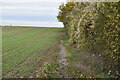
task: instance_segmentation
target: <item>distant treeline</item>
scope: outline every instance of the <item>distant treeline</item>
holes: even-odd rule
[[[104,59],[104,67],[103,69],[104,73],[105,73],[112,77],[118,77],[119,75],[118,67],[119,63],[118,63],[120,52],[120,14],[120,2],[68,2],[65,4],[60,5],[59,10],[60,10],[58,15],[57,17],[60,22],[63,22],[66,33],[68,35],[70,44],[78,51],[88,51],[97,55],[99,55],[103,57]]]

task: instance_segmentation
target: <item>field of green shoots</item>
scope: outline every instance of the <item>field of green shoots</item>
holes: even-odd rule
[[[50,58],[50,55],[55,53],[57,51],[57,47],[56,46],[59,42],[59,38],[61,37],[62,31],[64,29],[60,28],[47,28],[29,27],[2,27],[2,59],[3,63],[2,67],[3,73],[3,77],[7,78],[16,77],[25,77],[36,76],[39,65],[40,67],[45,59],[46,61],[49,56]]]

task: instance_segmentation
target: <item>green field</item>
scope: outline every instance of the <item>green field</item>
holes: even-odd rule
[[[63,29],[61,28],[49,28],[27,27],[2,27],[2,36],[3,34],[2,41],[2,47],[3,53],[2,51],[3,60],[2,58],[3,64],[3,77],[24,77],[35,76],[36,74],[36,70],[40,67],[38,66],[42,65],[42,61],[51,54],[54,54],[56,50],[57,52],[57,47],[56,45],[58,44],[62,34],[63,34]]]
[[[52,28],[32,27],[17,27],[19,26],[13,27],[9,27],[5,26],[7,27],[2,27],[2,72],[3,78],[49,78],[88,78],[92,77],[99,78],[109,77],[102,73],[104,72],[99,70],[103,65],[99,63],[102,63],[103,62],[101,58],[99,56],[95,56],[92,54],[88,52],[77,52],[69,42],[69,37],[67,37],[63,28]]]

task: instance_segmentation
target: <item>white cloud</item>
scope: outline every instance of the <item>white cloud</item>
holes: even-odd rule
[[[2,4],[2,8],[0,8],[0,14],[1,12],[3,16],[1,17],[3,17],[2,20],[4,23],[5,24],[12,25],[10,24],[19,25],[39,25],[40,27],[40,23],[42,27],[43,26],[64,26],[58,22],[57,23],[57,18],[55,22],[49,22],[48,22],[46,18],[46,22],[40,22],[37,21],[38,19],[35,20],[34,18],[34,21],[30,22],[32,20],[27,20],[26,22],[23,18],[23,21],[20,21],[19,18],[19,17],[23,17],[25,16],[30,17],[28,16],[35,17],[33,16],[37,17],[38,15],[38,17],[42,16],[42,18],[46,17],[47,16],[51,17],[52,20],[54,16],[55,19],[58,13],[58,8],[61,3],[67,1],[65,0],[1,0],[0,3]],[[16,16],[17,17],[13,19],[12,16]],[[6,17],[8,18],[3,18]],[[18,20],[19,20],[19,21],[15,21]],[[45,21],[45,19],[43,20]],[[0,23],[1,25],[1,21]],[[47,24],[49,23],[49,25]],[[14,20],[15,19],[17,20]],[[35,22],[36,21],[38,22]],[[24,23],[25,22],[27,23]]]
[[[2,22],[2,6],[1,8],[2,5],[0,3],[0,26]]]
[[[0,0],[3,2],[65,2],[67,0]]]
[[[17,20],[4,20],[2,22],[3,25],[6,25],[7,22],[7,25],[11,25],[11,24],[14,24],[13,26],[63,27],[63,24],[59,22],[47,22],[47,21],[42,21],[42,22],[39,22],[39,21],[17,21]],[[15,23],[15,24],[14,23]]]
[[[3,12],[2,10],[4,16],[5,15],[10,15],[8,16],[12,15],[10,16],[14,15],[18,15],[19,17],[19,15],[28,16],[41,16],[39,15],[44,16],[48,15],[51,16],[55,15],[59,12],[57,11],[58,9],[54,7],[34,7],[30,6],[29,8],[29,6],[25,7],[23,6],[19,7],[21,6],[17,7],[7,7],[9,6],[5,7],[7,6],[3,7]]]

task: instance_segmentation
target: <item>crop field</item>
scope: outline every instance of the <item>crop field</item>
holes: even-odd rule
[[[102,58],[96,55],[90,53],[86,51],[87,52],[77,52],[69,42],[68,36],[66,36],[65,31],[63,28],[52,28],[32,27],[17,27],[19,26],[13,27],[9,27],[5,26],[7,27],[2,27],[2,70],[2,74],[3,78],[89,78],[93,77],[98,78],[103,78],[110,77],[105,74],[104,74],[102,70],[98,70],[101,68],[103,68],[104,65],[99,63],[103,63],[103,62]]]
[[[43,62],[42,61],[50,56],[50,55],[55,53],[56,51],[57,53],[57,47],[56,45],[58,44],[63,32],[61,31],[64,29],[60,28],[49,28],[27,27],[2,27],[2,60],[3,64],[2,67],[3,73],[2,71],[3,77],[7,78],[16,77],[24,77],[35,76],[36,74],[36,72],[40,65],[42,65]]]

